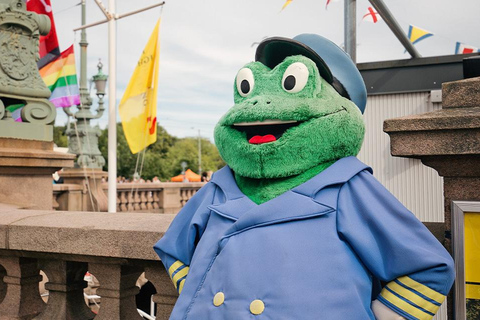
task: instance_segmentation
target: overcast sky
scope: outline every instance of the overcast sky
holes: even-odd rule
[[[315,33],[325,36],[339,45],[343,43],[343,0],[332,2],[325,11],[326,0],[295,0],[284,10],[280,12],[285,0],[167,0],[162,12],[159,8],[122,19],[117,21],[117,105],[123,94],[138,59],[157,20],[161,14],[160,38],[161,46],[157,120],[171,134],[182,137],[197,135],[199,129],[202,136],[213,140],[214,123],[233,105],[233,85],[236,72],[245,64],[254,59],[255,43],[268,36],[292,37],[302,33]],[[480,0],[383,0],[405,31],[410,23],[435,34],[415,45],[422,56],[453,55],[456,40],[480,48]],[[383,21],[375,24],[360,21],[370,4],[367,0],[357,0],[357,62],[368,62],[384,60],[406,59],[410,57]],[[75,42],[77,69],[79,74],[79,48],[80,32],[74,33],[73,29],[81,25],[81,6],[76,6],[81,0],[51,0],[61,51]],[[104,71],[108,74],[107,24],[88,29],[88,78],[97,72],[96,66],[99,58],[105,63]],[[118,15],[159,2],[155,0],[117,0],[116,5]],[[105,18],[93,0],[87,0],[87,24]],[[66,115],[59,109],[56,125],[66,124]],[[107,125],[108,119],[106,114],[96,122],[103,128]],[[108,6],[108,0],[103,0],[104,4]]]

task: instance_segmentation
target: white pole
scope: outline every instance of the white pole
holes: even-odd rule
[[[198,174],[200,175],[202,174],[201,159],[201,140],[200,129],[198,129]]]
[[[108,212],[116,212],[117,188],[117,143],[116,120],[116,20],[113,18],[108,21],[108,40],[109,62],[109,101],[108,112],[109,116],[108,123]],[[113,16],[115,13],[115,0],[109,0],[109,11]]]

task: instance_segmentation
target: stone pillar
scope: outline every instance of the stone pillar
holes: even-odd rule
[[[100,286],[97,290],[97,294],[101,296],[101,305],[96,320],[112,320],[110,319],[126,320],[143,319],[139,314],[136,307],[135,295],[139,293],[139,289],[136,285],[136,281],[144,270],[141,268],[115,264],[111,264],[89,263],[89,271],[100,281]]]
[[[59,153],[53,151],[53,142],[8,138],[0,138],[0,203],[14,204],[22,208],[52,210],[53,181],[52,174],[61,168],[73,166],[74,155]]]
[[[444,207],[446,235],[451,233],[451,201],[480,201],[480,77],[452,82],[444,83],[442,87],[443,97],[442,110],[418,115],[413,115],[400,118],[385,120],[384,125],[384,131],[390,135],[391,155],[396,156],[421,159],[422,163],[436,170],[444,179]],[[452,295],[448,297],[449,319],[453,319],[453,310]],[[451,252],[451,241],[448,235],[445,241],[446,248]]]
[[[68,200],[78,199],[81,203],[69,202],[68,205],[68,211],[89,211],[104,212],[108,211],[108,199],[102,187],[102,178],[106,178],[109,174],[100,169],[90,168],[69,168],[71,169],[64,170],[61,175],[64,179],[64,184],[76,184],[82,186],[82,194],[80,198],[73,198]]]
[[[178,183],[179,184],[172,183],[168,184],[163,184],[163,191],[159,195],[159,200],[160,208],[162,208],[164,213],[177,213],[182,208],[181,203],[181,195],[180,193],[182,184]]]
[[[45,305],[40,296],[39,287],[39,283],[42,277],[39,273],[36,259],[16,257],[2,257],[0,259],[0,264],[6,269],[6,275],[3,280],[7,286],[6,295],[0,307],[0,320],[8,320],[17,319],[28,320],[33,318],[43,310]]]
[[[83,290],[88,284],[84,281],[84,277],[87,270],[87,263],[56,260],[46,260],[42,262],[42,269],[46,274],[49,280],[45,285],[45,289],[49,290],[49,294],[48,303],[45,309],[35,320],[86,320],[93,319],[95,315],[86,304],[84,299]]]
[[[157,265],[147,266],[145,270],[145,275],[148,280],[153,283],[157,292],[153,297],[153,301],[157,306],[156,319],[161,320],[168,320],[178,297],[178,294],[170,278],[164,268],[160,265],[156,264]]]

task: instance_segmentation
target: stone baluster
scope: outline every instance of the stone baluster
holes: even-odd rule
[[[147,195],[147,191],[141,191],[140,194],[141,201],[140,204],[140,209],[143,210],[147,210],[147,200],[148,202]]]
[[[6,285],[6,294],[0,306],[0,314],[3,319],[32,319],[43,311],[45,304],[40,296],[39,289],[39,283],[42,279],[37,264],[37,259],[29,258],[0,256],[0,264],[6,269],[6,276],[3,277],[3,280]]]
[[[0,264],[0,305],[5,297],[7,288],[7,286],[6,284],[3,280],[4,276],[6,276],[6,271]]]
[[[138,188],[135,188],[133,192],[133,205],[134,211],[137,211],[141,209],[140,204],[141,200],[140,193],[138,190]]]
[[[153,201],[152,206],[153,204],[153,209],[159,209],[160,207],[160,193],[164,191],[162,190],[158,190],[160,191],[153,191],[152,193],[153,197]]]
[[[121,211],[121,193],[117,191],[116,204],[116,206],[117,212]]]
[[[146,206],[147,210],[152,210],[154,209],[153,202],[154,201],[153,194],[153,190],[152,192],[151,190],[146,192],[147,201]]]
[[[127,197],[128,193],[129,192],[123,191],[121,193],[120,199],[121,197],[120,211],[125,212],[128,210],[127,205],[128,205],[128,201]]]
[[[180,192],[180,199],[181,207],[183,207],[185,205],[186,201],[186,194],[185,196],[186,191],[185,189],[181,189]]]
[[[97,290],[97,294],[101,296],[101,306],[98,314],[94,320],[109,320],[113,319],[122,320],[132,320],[136,319],[140,320],[144,319],[139,314],[136,307],[135,296],[139,292],[139,288],[135,284],[144,268],[114,264],[89,263],[89,271],[100,281],[100,286]]]
[[[135,210],[134,205],[134,195],[132,191],[130,190],[131,191],[127,191],[127,210],[125,210],[130,212]]]
[[[165,270],[162,265],[154,264],[156,265],[147,266],[145,269],[145,273],[146,277],[155,287],[157,294],[153,295],[152,301],[157,304],[156,319],[159,320],[168,320],[178,297],[178,294],[170,278]]]
[[[35,320],[58,320],[62,319],[77,320],[92,319],[96,316],[88,307],[85,303],[83,290],[88,284],[84,281],[84,277],[87,270],[87,263],[56,260],[42,260],[41,267],[46,274],[49,280],[45,285],[45,289],[49,290],[49,297],[47,305],[45,309]]]

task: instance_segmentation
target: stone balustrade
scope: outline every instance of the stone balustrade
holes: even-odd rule
[[[175,183],[168,182],[164,183],[131,183],[117,184],[117,212],[134,212],[167,213],[177,213],[185,204],[205,183],[201,182],[185,183]],[[89,202],[94,200],[89,198],[88,185],[70,184],[59,184],[53,186],[53,208],[57,210],[70,211],[87,211]],[[105,182],[101,187],[107,195],[108,186]]]
[[[153,297],[157,310],[156,319],[168,319],[177,297],[175,289],[161,263],[152,248],[153,244],[164,234],[174,216],[173,214],[123,213],[81,212],[69,212],[38,210],[20,210],[15,207],[0,204],[0,307],[0,319],[110,319],[142,319],[136,310],[135,296],[139,290],[135,284],[140,275],[144,272],[147,279],[154,285],[157,292]],[[100,283],[97,293],[101,298],[99,313],[95,315],[86,305],[82,291],[87,285],[83,278],[87,271],[94,275]],[[38,270],[43,270],[49,279],[45,286],[49,293],[47,303],[42,300],[39,290],[39,283],[42,278]]]

